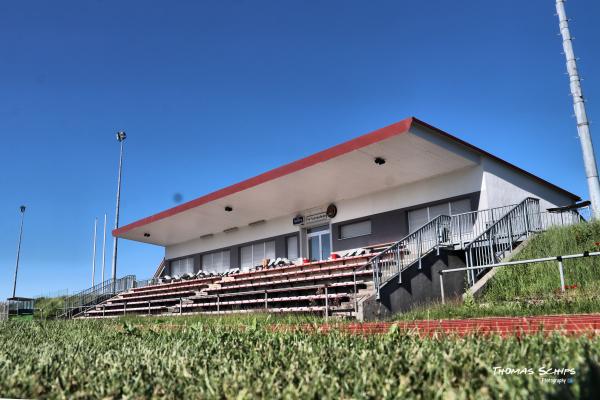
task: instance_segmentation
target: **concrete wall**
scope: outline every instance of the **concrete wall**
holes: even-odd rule
[[[479,203],[479,192],[474,192],[440,200],[416,205],[360,218],[337,222],[331,225],[332,243],[332,247],[333,251],[337,251],[380,244],[397,241],[401,239],[409,233],[408,218],[408,212],[414,209],[438,204],[466,198],[470,199],[471,203],[471,210],[476,210]],[[341,226],[348,223],[361,221],[366,219],[371,220],[372,234],[368,235],[345,239],[340,239],[340,230]]]
[[[514,170],[499,162],[485,157],[482,161],[483,175],[481,193],[480,209],[490,208],[518,203],[527,197],[535,197],[540,199],[540,208],[543,212],[548,208],[573,204],[574,200],[564,193],[554,189],[533,178]]]
[[[359,318],[366,320],[374,320],[388,318],[395,314],[408,311],[414,308],[432,303],[441,301],[440,279],[439,270],[464,267],[464,253],[460,251],[451,251],[442,249],[439,256],[434,252],[423,258],[421,270],[415,264],[402,273],[402,283],[398,283],[398,279],[394,278],[381,289],[381,298],[379,302],[374,295],[362,302],[359,309]],[[446,300],[454,299],[464,294],[466,277],[464,272],[448,273],[444,277],[444,292]]]

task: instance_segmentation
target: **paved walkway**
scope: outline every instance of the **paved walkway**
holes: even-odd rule
[[[381,334],[388,333],[393,325],[397,325],[399,330],[414,332],[423,335],[430,335],[442,333],[464,335],[470,333],[512,335],[534,334],[539,332],[548,333],[556,331],[571,335],[590,334],[600,334],[600,314],[579,314],[577,315],[553,315],[522,317],[495,317],[447,320],[426,320],[414,321],[380,322],[328,324],[317,326],[308,324],[292,326],[273,326],[273,330],[302,330],[323,332],[338,331],[356,334]]]

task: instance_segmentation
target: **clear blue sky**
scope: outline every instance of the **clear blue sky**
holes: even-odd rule
[[[414,115],[586,198],[587,192],[555,13],[553,0],[503,1],[237,1],[61,1],[3,2],[0,6],[0,188],[0,298],[10,296],[21,203],[28,205],[17,295],[33,295],[50,290],[86,288],[90,284],[92,220],[106,211],[113,222],[118,148],[113,132],[124,128],[127,132],[121,223],[128,223],[175,205],[174,195],[179,192],[185,201],[359,135]],[[573,0],[567,3],[584,85],[590,118],[600,118],[600,2]],[[149,278],[164,252],[160,247],[121,241],[119,271]],[[599,146],[600,126],[591,125]]]

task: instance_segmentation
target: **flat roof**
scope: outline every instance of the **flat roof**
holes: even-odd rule
[[[147,240],[140,236],[139,228],[146,227],[151,224],[155,226],[157,222],[188,212],[196,209],[200,210],[194,216],[199,219],[201,206],[207,206],[245,191],[253,192],[255,198],[257,192],[251,190],[260,185],[271,183],[283,177],[295,175],[297,180],[302,177],[296,173],[304,172],[307,178],[307,169],[318,164],[338,166],[341,159],[348,163],[356,163],[357,154],[361,151],[366,154],[370,151],[388,152],[395,147],[395,151],[402,151],[402,144],[411,145],[416,139],[396,139],[390,143],[391,138],[398,137],[408,132],[413,127],[422,127],[427,128],[450,141],[465,147],[474,152],[488,157],[557,191],[561,192],[576,201],[580,200],[580,197],[508,162],[414,117],[410,117],[393,124],[358,137],[253,177],[158,213],[123,226],[112,231],[113,236],[123,237],[134,240],[163,245],[183,240],[183,237],[169,239],[165,238]],[[280,179],[278,189],[292,190],[289,185],[283,184]],[[454,170],[468,165],[455,161]],[[408,181],[401,176],[395,176],[400,183]],[[188,219],[179,219],[178,223],[183,226]],[[197,237],[205,233],[200,230],[196,229]],[[427,169],[434,168],[429,164],[425,164]],[[196,228],[205,224],[195,223]],[[271,194],[276,193],[275,189],[271,188]],[[443,155],[450,157],[451,153]],[[406,153],[405,158],[411,157]],[[432,158],[431,163],[436,160]],[[412,162],[419,162],[418,159]]]

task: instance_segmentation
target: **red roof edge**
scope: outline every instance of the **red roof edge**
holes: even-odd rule
[[[112,231],[113,236],[121,235],[134,229],[177,214],[190,209],[227,196],[259,185],[298,171],[319,163],[383,140],[393,136],[405,133],[410,129],[414,117],[410,117],[396,123],[360,136],[311,155],[240,182],[200,197],[180,205],[139,220]]]
[[[448,138],[470,149],[497,161],[518,172],[524,174],[553,189],[559,191],[577,201],[582,200],[579,196],[553,184],[513,164],[490,153],[469,143],[462,140],[455,136],[450,134],[415,117],[413,117],[413,122],[418,125],[431,129],[439,134]]]

